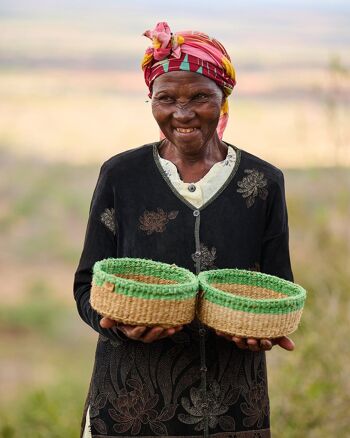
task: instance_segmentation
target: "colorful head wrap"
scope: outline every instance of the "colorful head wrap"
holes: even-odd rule
[[[142,68],[144,72],[145,81],[149,89],[149,96],[152,97],[152,88],[154,80],[162,74],[172,71],[189,71],[201,74],[213,80],[223,90],[225,97],[227,97],[231,94],[236,83],[234,69],[229,56],[222,44],[218,41],[201,32],[193,31],[184,31],[173,34],[166,22],[161,22],[156,25],[154,30],[145,31],[143,35],[151,39],[153,44],[146,51],[142,63]],[[221,139],[228,120],[228,103],[226,98],[224,104],[223,104],[217,130],[220,139]]]

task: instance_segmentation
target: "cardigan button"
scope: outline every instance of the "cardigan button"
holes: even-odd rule
[[[193,212],[193,216],[197,217],[198,216],[200,215],[200,211],[198,210],[194,210]]]
[[[203,328],[200,328],[199,331],[199,335],[201,336],[205,336],[206,332],[207,331]]]
[[[188,189],[190,192],[194,192],[196,190],[196,186],[193,184],[189,184]]]

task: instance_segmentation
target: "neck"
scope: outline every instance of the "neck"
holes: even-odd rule
[[[174,163],[178,170],[182,180],[185,182],[195,182],[200,180],[210,169],[215,163],[224,160],[227,154],[227,145],[220,140],[216,134],[211,140],[198,151],[181,150],[174,145],[169,140],[165,139],[160,146],[159,151],[160,156]]]

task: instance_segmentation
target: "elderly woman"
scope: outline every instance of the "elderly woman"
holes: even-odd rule
[[[270,438],[269,405],[267,386],[265,352],[277,344],[288,350],[293,350],[293,342],[287,338],[272,340],[243,339],[212,331],[195,320],[187,326],[168,329],[124,326],[100,316],[90,307],[89,300],[93,264],[98,260],[110,257],[138,257],[176,264],[195,272],[216,268],[236,268],[256,270],[292,280],[288,243],[288,226],[282,173],[276,167],[222,140],[222,135],[228,119],[227,99],[235,84],[235,73],[226,50],[218,41],[198,32],[181,32],[172,34],[167,23],[159,23],[154,30],[145,32],[154,45],[146,51],[142,65],[152,101],[152,113],[161,130],[162,140],[114,156],[103,165],[92,200],[84,247],[75,278],[74,293],[79,313],[83,320],[99,333],[95,363],[83,419],[82,433],[87,437],[140,436]]]

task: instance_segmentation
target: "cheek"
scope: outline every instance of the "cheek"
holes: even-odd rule
[[[167,117],[168,119],[168,114],[156,104],[153,104],[152,107],[152,112],[153,116],[158,124],[162,124],[166,123]]]
[[[151,106],[153,117],[157,120],[159,117],[159,111],[156,104],[152,104],[152,108]]]
[[[216,105],[212,104],[214,105],[208,105],[208,107],[202,113],[202,117],[203,121],[205,120],[207,125],[213,126],[214,125],[216,126],[219,120],[221,109],[220,105]]]

